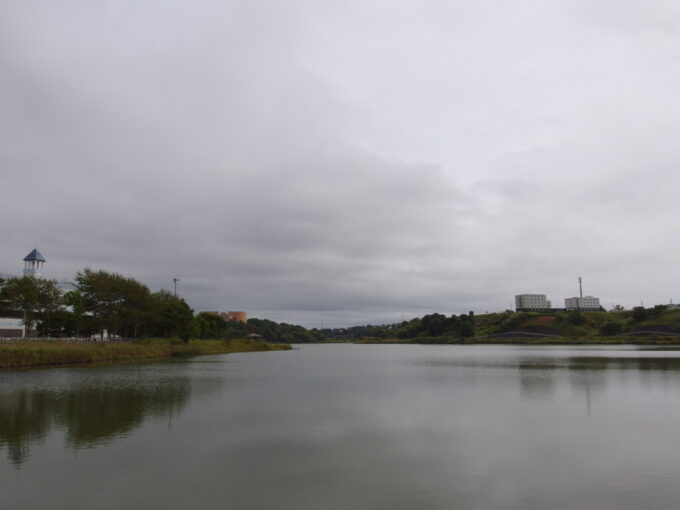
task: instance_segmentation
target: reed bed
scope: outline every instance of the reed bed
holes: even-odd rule
[[[192,340],[186,343],[179,340],[167,339],[145,339],[131,342],[101,342],[83,343],[63,342],[55,340],[39,342],[31,341],[21,341],[0,345],[0,368],[10,368],[118,361],[212,354],[277,350],[284,350],[292,348],[289,344],[272,344],[264,341],[247,339],[221,340]]]

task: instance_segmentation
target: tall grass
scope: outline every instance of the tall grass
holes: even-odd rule
[[[167,358],[177,356],[182,356],[291,349],[289,344],[273,344],[258,340],[245,339],[223,340],[192,340],[187,343],[178,340],[158,339],[147,339],[133,342],[98,343],[74,343],[54,341],[38,342],[22,342],[0,345],[0,368],[6,368],[117,361],[140,359]]]

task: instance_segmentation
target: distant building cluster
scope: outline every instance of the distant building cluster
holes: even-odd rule
[[[247,323],[248,317],[247,312],[243,311],[226,311],[228,312],[211,311],[201,312],[204,313],[218,316],[229,322],[236,322]]]
[[[599,298],[591,296],[582,296],[582,281],[579,276],[579,286],[580,296],[575,297],[564,298],[564,308],[552,308],[550,299],[549,301],[545,294],[520,294],[515,296],[515,307],[516,311],[570,311],[574,310],[585,311],[601,311],[601,307]]]
[[[599,298],[591,296],[576,297],[564,298],[564,308],[552,308],[551,301],[547,299],[545,294],[521,294],[515,296],[515,307],[516,311],[554,311],[552,312],[579,310],[582,311],[600,311],[601,307]]]

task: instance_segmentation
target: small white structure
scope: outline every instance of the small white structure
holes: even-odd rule
[[[600,304],[599,298],[591,296],[586,296],[582,297],[577,297],[565,298],[565,308],[569,310],[599,311],[601,307]]]
[[[36,248],[29,253],[24,259],[24,267],[23,272],[24,276],[30,276],[39,278],[43,278],[45,275],[44,263],[45,265],[46,260],[40,253]]]
[[[515,296],[515,308],[517,311],[521,311],[542,310],[551,309],[551,301],[547,299],[546,294],[521,294]]]

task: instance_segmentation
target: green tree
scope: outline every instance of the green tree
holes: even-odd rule
[[[667,308],[667,306],[662,304],[658,304],[660,305],[655,305],[653,309],[652,310],[652,314],[656,319],[656,317],[660,317]]]
[[[25,276],[4,280],[0,289],[0,300],[7,309],[17,311],[22,314],[22,320],[28,335],[38,330],[38,324],[43,334],[50,334],[52,316],[62,305],[61,294],[55,281]]]
[[[127,278],[117,273],[110,273],[102,270],[96,271],[87,268],[76,275],[79,295],[76,299],[81,300],[83,309],[91,315],[94,327],[101,332],[105,329],[108,337],[116,333],[126,336],[131,335],[136,336],[143,323],[148,320],[153,312],[153,302],[149,288],[131,278]]]
[[[440,336],[447,330],[447,319],[443,314],[433,313],[435,314],[425,315],[420,321],[420,334],[426,336]]]
[[[566,316],[566,320],[570,323],[578,326],[584,324],[585,320],[583,313],[578,310],[574,310],[568,312]]]
[[[639,307],[635,307],[633,308],[632,317],[634,321],[639,322],[644,321],[647,317],[647,311],[644,307],[640,306]]]
[[[65,326],[65,328],[71,335],[84,334],[84,324],[85,307],[82,295],[80,291],[76,290],[74,291],[70,291],[64,294],[64,303],[70,310],[70,321]]]
[[[599,329],[599,333],[604,336],[613,336],[619,334],[623,332],[623,327],[621,323],[617,322],[610,321],[603,324]]]
[[[458,336],[465,338],[470,337],[474,337],[475,333],[474,314],[475,313],[471,312],[467,315],[463,314],[460,315],[459,320],[460,327],[458,332]]]
[[[38,289],[37,296],[37,308],[41,319],[40,330],[43,336],[51,337],[54,336],[53,321],[55,314],[61,310],[63,305],[63,297],[61,291],[53,280],[49,280],[30,278],[35,280]]]
[[[153,303],[153,314],[151,328],[154,335],[162,337],[180,337],[187,343],[192,333],[192,325],[194,317],[193,311],[183,299],[175,296],[170,292],[166,290],[162,290],[151,295]]]
[[[210,339],[225,338],[227,329],[227,321],[222,317],[213,313],[202,312],[197,316],[196,320],[199,321],[200,329],[200,338]]]

